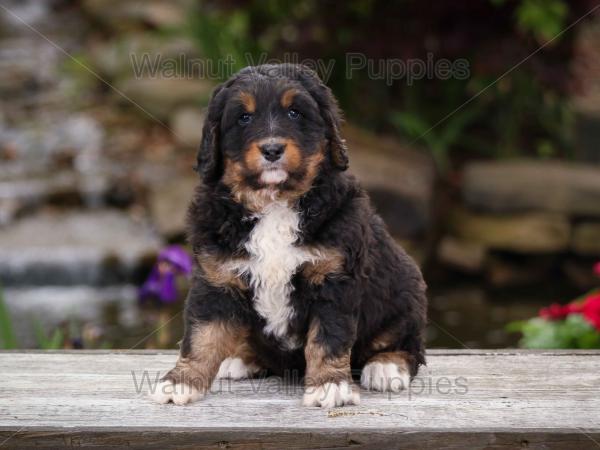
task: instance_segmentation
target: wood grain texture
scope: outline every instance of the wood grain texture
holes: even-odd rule
[[[148,386],[172,367],[177,357],[175,352],[126,351],[0,352],[0,448],[59,448],[80,446],[150,448],[219,448],[294,449],[357,448],[372,449],[395,448],[487,448],[600,449],[600,352],[589,351],[433,350],[428,352],[428,365],[422,369],[409,390],[396,395],[361,391],[361,405],[327,410],[301,407],[302,386],[273,377],[252,380],[216,382],[211,392],[204,400],[186,407],[154,404],[145,395]]]

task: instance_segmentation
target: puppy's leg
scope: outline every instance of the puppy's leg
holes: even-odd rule
[[[318,318],[314,318],[309,329],[305,351],[306,364],[305,389],[303,400],[303,406],[319,406],[327,408],[352,404],[358,405],[360,400],[358,391],[352,382],[350,362],[350,351],[352,344],[347,337],[355,335],[351,331],[353,325],[339,334],[339,329],[326,321]],[[332,330],[338,331],[337,336]]]
[[[382,391],[398,392],[409,387],[411,376],[412,357],[406,351],[391,351],[378,353],[371,357],[362,369],[361,378],[361,384],[364,388],[373,390]]]
[[[248,332],[240,325],[228,322],[215,320],[210,322],[202,322],[189,325],[180,356],[174,368],[164,377],[151,394],[152,398],[160,403],[167,403],[171,401],[178,405],[182,405],[199,400],[209,390],[223,360],[227,357],[234,354],[237,348],[244,343]]]

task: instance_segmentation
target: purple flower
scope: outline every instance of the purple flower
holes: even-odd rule
[[[177,277],[182,276],[186,277],[190,275],[192,271],[192,260],[190,256],[181,246],[173,245],[165,248],[160,252],[157,258],[157,262],[153,268],[149,276],[140,289],[139,293],[139,297],[142,302],[154,297],[163,303],[172,303],[176,301],[178,297],[177,286]]]

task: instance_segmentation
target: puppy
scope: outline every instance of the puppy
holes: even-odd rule
[[[264,369],[275,374],[296,370],[304,375],[305,390],[303,405],[329,407],[359,403],[359,389],[353,384],[352,369],[361,370],[360,384],[367,389],[396,392],[405,388],[424,362],[424,329],[426,321],[426,287],[418,267],[390,237],[381,218],[373,211],[368,198],[355,179],[345,171],[349,165],[345,143],[340,134],[340,115],[335,98],[314,72],[303,66],[286,64],[247,67],[215,89],[209,105],[197,162],[201,180],[188,213],[189,236],[195,257],[195,272],[185,308],[185,331],[177,364],[162,380],[152,396],[161,403],[172,402],[179,405],[201,399],[217,376],[238,379],[252,376]]]

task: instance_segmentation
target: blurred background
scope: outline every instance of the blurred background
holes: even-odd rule
[[[344,131],[350,150],[351,169],[363,182],[394,236],[423,267],[430,289],[429,347],[472,348],[515,347],[600,347],[600,278],[593,273],[600,256],[600,1],[579,0],[381,1],[372,0],[275,2],[271,1],[118,0],[0,0],[0,348],[174,348],[180,337],[187,268],[183,217],[197,177],[192,170],[205,107],[213,86],[242,67],[269,61],[304,62],[314,67],[332,88],[347,116]]]

